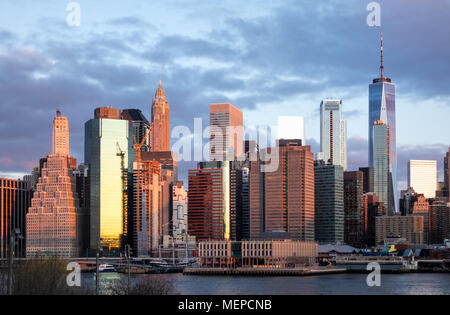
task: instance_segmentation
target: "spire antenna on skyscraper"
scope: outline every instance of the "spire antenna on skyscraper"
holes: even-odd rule
[[[152,123],[153,127],[150,144],[151,144],[151,151],[153,152],[170,151],[170,113],[169,106],[164,90],[162,86],[162,80],[160,79],[158,87],[155,94],[155,98],[153,99],[151,111],[152,115]]]
[[[380,73],[380,77],[382,80],[384,76],[383,73],[384,68],[383,63],[383,34],[381,31],[381,44],[380,48],[381,58]]]

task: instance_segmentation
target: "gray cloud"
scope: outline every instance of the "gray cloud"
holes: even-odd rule
[[[436,160],[437,162],[438,172],[442,181],[443,177],[443,161],[445,154],[449,149],[449,145],[439,144],[425,144],[423,145],[403,145],[397,146],[397,171],[398,181],[405,183],[407,180],[407,164],[409,160]],[[367,166],[368,162],[368,144],[367,139],[359,138],[349,138],[347,143],[348,149],[348,170],[356,170],[362,166]],[[406,189],[406,187],[397,187],[400,189]]]
[[[51,119],[58,107],[69,119],[71,131],[71,145],[73,154],[82,160],[83,150],[83,123],[91,117],[95,107],[105,105],[127,108],[133,107],[141,109],[149,118],[150,104],[163,66],[163,83],[171,108],[171,125],[192,125],[192,117],[201,117],[208,120],[208,103],[228,101],[243,109],[252,109],[264,102],[279,102],[297,96],[313,97],[330,89],[341,91],[340,99],[367,92],[367,85],[378,73],[378,45],[379,29],[367,28],[365,3],[357,0],[344,3],[340,1],[328,1],[324,3],[290,1],[272,10],[269,15],[246,19],[223,11],[219,21],[201,35],[191,36],[169,33],[150,25],[145,18],[126,15],[105,22],[109,25],[107,32],[95,31],[87,32],[82,36],[61,28],[61,21],[46,20],[45,28],[34,34],[22,35],[6,29],[0,31],[0,87],[2,118],[0,122],[0,170],[11,172],[29,171],[31,165],[50,150]],[[450,44],[443,40],[450,31],[447,14],[450,4],[446,2],[402,1],[382,1],[382,20],[385,37],[385,70],[401,88],[401,93],[424,99],[438,95],[443,98],[450,97],[450,64],[448,60]],[[367,139],[349,138],[349,165],[356,168],[367,164]],[[420,149],[399,147],[399,162],[414,153],[420,153]],[[442,160],[442,147],[427,147],[432,157]],[[345,118],[363,115],[359,109],[343,113]],[[202,61],[188,63],[198,58]]]

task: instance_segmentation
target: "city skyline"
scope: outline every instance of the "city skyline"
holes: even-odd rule
[[[336,2],[329,3],[330,12],[326,11],[324,5],[287,4],[263,5],[256,13],[253,2],[240,8],[242,14],[230,21],[233,8],[220,15],[220,20],[231,29],[216,25],[211,31],[226,35],[234,31],[244,46],[242,53],[224,37],[219,40],[209,40],[202,27],[212,25],[207,13],[219,10],[211,5],[201,6],[198,24],[184,29],[174,22],[161,22],[168,9],[176,5],[176,1],[168,3],[159,17],[148,18],[152,8],[145,5],[119,12],[120,6],[114,2],[110,11],[100,18],[89,13],[95,6],[81,0],[83,18],[79,29],[65,28],[66,7],[55,4],[36,7],[36,14],[29,18],[30,24],[40,23],[47,17],[42,35],[32,39],[33,29],[22,26],[12,29],[15,24],[8,16],[1,26],[4,40],[1,63],[23,79],[20,86],[14,85],[17,80],[11,80],[6,89],[24,91],[5,101],[5,121],[1,128],[7,132],[11,123],[17,123],[17,115],[33,129],[37,140],[31,141],[30,134],[22,132],[2,140],[1,147],[8,148],[9,156],[2,150],[0,158],[1,175],[30,172],[35,163],[48,150],[45,144],[47,117],[59,107],[72,122],[72,154],[80,160],[82,156],[82,122],[87,120],[96,104],[124,108],[135,107],[142,110],[146,117],[150,118],[148,111],[156,82],[161,75],[171,107],[173,125],[192,121],[192,113],[201,113],[206,123],[208,103],[228,101],[244,111],[244,119],[249,126],[257,121],[268,122],[275,110],[285,115],[305,115],[307,144],[312,145],[314,153],[318,151],[318,102],[330,94],[344,100],[343,116],[348,122],[349,170],[366,165],[360,158],[367,150],[367,138],[354,136],[366,133],[367,127],[358,122],[366,115],[367,84],[377,72],[378,62],[379,28],[369,28],[365,23],[365,4],[339,4],[342,9],[336,10]],[[443,74],[437,82],[432,73],[439,67],[449,67],[443,58],[448,47],[430,38],[413,39],[407,35],[419,27],[448,29],[440,13],[445,11],[446,4],[431,4],[423,6],[423,15],[439,14],[426,25],[398,26],[393,17],[407,6],[400,1],[395,4],[384,3],[383,29],[385,36],[385,63],[387,75],[394,78],[397,84],[397,137],[399,152],[399,181],[406,183],[406,161],[412,159],[433,159],[438,161],[440,171],[442,161],[440,157],[447,148],[442,134],[428,130],[418,131],[408,127],[418,121],[438,123],[446,116],[447,91],[442,85],[448,72],[439,70]],[[345,54],[338,48],[334,48],[333,59],[318,51],[301,25],[277,37],[294,17],[300,21],[309,21],[302,11],[315,13],[323,18],[339,19],[341,27],[349,28],[358,25],[351,39],[359,45],[349,45],[350,51]],[[136,30],[144,32],[151,27],[155,27],[155,35],[148,41],[166,44],[157,46],[167,57],[150,52],[131,40],[139,39]],[[250,32],[259,32],[272,44],[277,38],[283,43],[290,43],[286,52],[262,46],[249,37]],[[322,43],[335,33],[327,28],[309,32]],[[67,50],[77,40],[82,48],[90,42],[93,54],[88,56],[76,49]],[[409,67],[427,53],[436,56],[427,66]],[[21,15],[20,9],[13,4],[1,4],[14,16]],[[236,71],[252,52],[257,57],[243,69]],[[189,16],[190,10],[181,8],[170,12],[178,16]],[[346,33],[333,40],[349,44],[350,36]],[[119,33],[128,34],[125,45],[118,45]],[[103,58],[93,56],[101,48],[110,53]],[[85,73],[79,80],[69,77],[81,71]],[[22,149],[25,142],[26,154],[18,155],[18,143]],[[168,34],[161,33],[161,23],[168,25]],[[46,36],[57,24],[61,31]],[[99,37],[106,27],[112,31],[107,36]],[[420,104],[410,111],[406,105],[411,103]],[[358,57],[350,65],[347,55]],[[113,66],[109,60],[115,57],[119,63]],[[37,88],[45,98],[35,97]],[[180,84],[184,78],[189,78],[190,83]],[[135,66],[144,58],[141,69]],[[331,71],[324,71],[322,66],[329,66]],[[79,63],[80,67],[76,72],[74,66]],[[269,67],[261,73],[261,66]],[[131,50],[128,44],[138,46]],[[245,81],[244,73],[251,77]],[[406,185],[399,183],[399,190]],[[29,95],[34,96],[32,101],[28,100]]]
[[[0,5],[0,54],[0,295],[173,295],[180,302],[163,304],[178,311],[273,310],[278,303],[271,295],[450,294],[450,145],[450,84],[450,42],[444,40],[450,32],[450,0],[427,1],[413,0],[329,0],[325,1],[203,0],[95,0],[4,1]],[[206,301],[214,295],[220,295],[217,301]]]

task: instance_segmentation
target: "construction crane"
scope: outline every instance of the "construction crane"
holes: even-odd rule
[[[141,166],[141,149],[145,142],[148,137],[148,136],[152,129],[152,128],[151,124],[146,132],[140,143],[138,143],[134,134],[133,135],[133,139],[134,143],[133,148],[136,152],[136,162],[137,166],[136,183],[136,224],[137,231],[139,230],[140,218],[139,207],[140,209],[140,183],[141,179],[140,177],[142,164]]]
[[[150,125],[140,143],[138,145],[136,138],[134,134],[133,135],[133,140],[134,142],[133,149],[136,150],[136,162],[140,163],[141,161],[141,149],[143,146],[145,142],[145,141],[148,137],[148,136],[152,129],[152,126]],[[150,145],[149,148],[150,150]]]
[[[120,156],[121,160],[121,170],[122,176],[121,174],[122,184],[122,214],[123,218],[122,223],[122,237],[128,234],[128,220],[127,216],[128,200],[128,174],[124,159],[125,159],[125,151],[122,150],[118,142],[116,142],[117,150],[116,156]]]

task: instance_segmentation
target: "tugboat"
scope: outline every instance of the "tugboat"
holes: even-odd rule
[[[102,264],[100,265],[99,266],[99,272],[116,272],[116,271],[113,265],[107,264]]]

